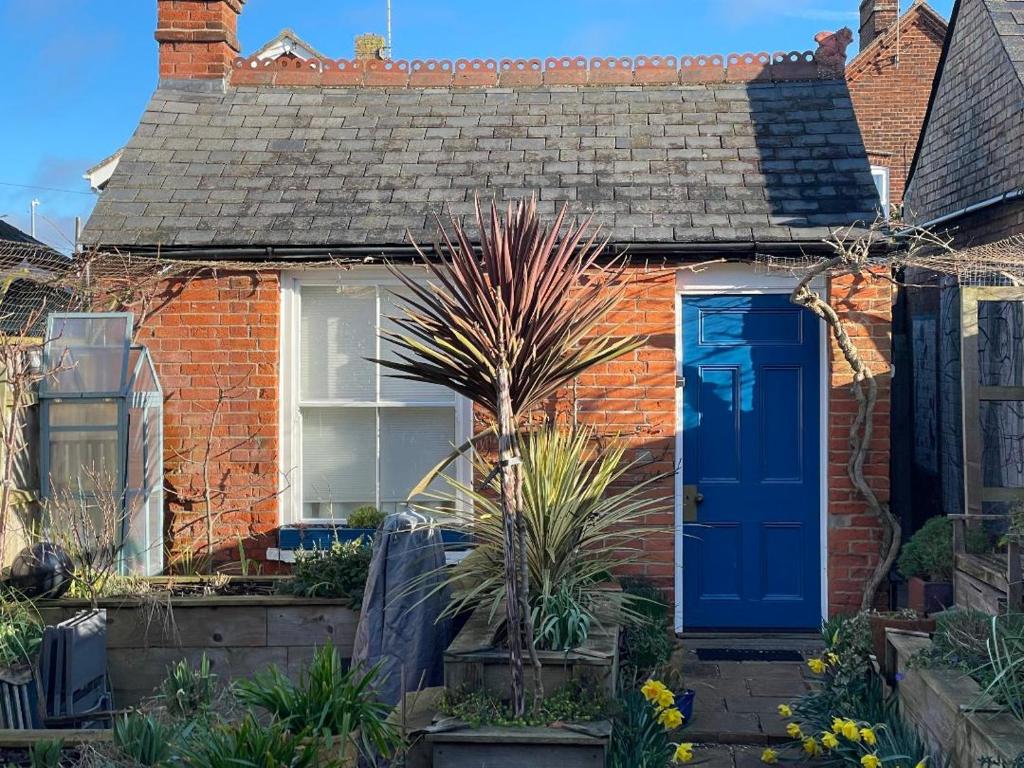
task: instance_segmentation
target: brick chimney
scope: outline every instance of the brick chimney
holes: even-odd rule
[[[859,50],[863,51],[874,40],[883,34],[897,22],[899,15],[899,0],[861,0],[860,11]]]
[[[222,80],[229,75],[233,60],[240,50],[237,38],[237,19],[246,0],[157,0],[157,26],[155,37],[159,45],[159,78],[174,80]]]
[[[356,36],[355,40],[354,51],[356,60],[362,60],[379,59],[384,58],[384,54],[386,46],[386,41],[384,37],[380,35],[372,33],[367,33]]]

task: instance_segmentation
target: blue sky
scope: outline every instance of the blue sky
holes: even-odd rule
[[[18,48],[5,57],[6,114],[0,120],[0,216],[27,231],[30,200],[39,199],[37,237],[67,250],[75,216],[88,217],[94,201],[82,172],[120,147],[130,137],[156,83],[155,0],[0,0],[0,28],[17,31]],[[813,48],[814,33],[848,25],[856,31],[858,0],[519,0],[514,3],[481,2],[477,0],[394,0],[394,53],[397,58],[521,57],[715,53]],[[251,52],[288,26],[327,56],[349,56],[354,34],[383,30],[385,0],[248,0],[238,25],[243,52]],[[932,6],[948,17],[953,0],[937,0]]]

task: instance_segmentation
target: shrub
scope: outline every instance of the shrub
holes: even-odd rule
[[[376,529],[380,527],[384,520],[386,515],[376,507],[372,505],[364,505],[352,511],[347,518],[347,525],[351,528]]]
[[[230,768],[284,766],[291,768],[320,768],[324,765],[320,753],[322,746],[290,732],[281,723],[273,723],[267,727],[262,725],[249,713],[239,724],[196,729],[181,747],[182,765],[209,768]]]
[[[173,743],[179,733],[170,726],[159,722],[152,717],[138,713],[131,713],[115,719],[113,726],[113,743],[117,750],[136,764],[143,766],[157,766],[165,762],[171,756]]]
[[[275,665],[247,680],[237,681],[234,690],[241,705],[264,709],[292,733],[336,738],[340,744],[352,743],[367,759],[375,753],[385,757],[395,754],[402,742],[396,729],[388,720],[391,707],[376,698],[374,687],[380,672],[379,666],[366,671],[358,669],[343,670],[340,657],[332,644],[328,643],[318,648],[308,669],[304,670],[297,682],[292,682]]]
[[[532,604],[550,597],[554,590],[567,589],[589,615],[591,624],[602,625],[639,621],[634,595],[606,588],[614,569],[642,559],[641,540],[651,532],[640,523],[649,515],[666,507],[667,499],[653,497],[650,486],[662,479],[659,475],[637,483],[626,481],[636,464],[626,461],[623,444],[604,445],[597,456],[593,450],[593,432],[585,428],[564,432],[548,426],[521,437],[526,550]],[[452,616],[481,607],[495,615],[503,610],[505,594],[503,511],[497,499],[500,495],[496,477],[481,489],[447,478],[453,492],[430,496],[453,507],[448,524],[470,531],[478,544],[474,553],[453,569],[444,569],[440,574],[454,593],[444,615]],[[489,464],[478,455],[474,466],[481,477],[494,477]],[[429,572],[422,578],[434,581],[439,574]]]
[[[542,650],[565,651],[580,647],[585,643],[589,635],[592,618],[590,610],[583,602],[587,597],[579,590],[573,590],[567,585],[563,584],[556,590],[544,589],[541,595],[534,601],[533,612],[534,635],[537,648]]]
[[[350,542],[334,541],[328,549],[298,550],[296,557],[292,578],[281,584],[280,591],[310,597],[337,598],[348,598],[355,609],[360,609],[372,555],[372,545],[363,536]]]
[[[634,607],[641,619],[625,627],[622,636],[622,662],[624,670],[637,678],[649,675],[669,662],[674,646],[671,611],[670,606],[663,592],[650,580],[639,578],[622,579],[622,590],[635,598]]]
[[[969,674],[985,687],[991,679],[987,646],[991,629],[991,616],[976,610],[960,607],[935,614],[936,626],[930,647],[914,656],[911,661],[914,666],[935,667],[955,669]]]
[[[52,740],[41,740],[32,744],[29,749],[29,758],[30,768],[60,768],[63,762],[64,744],[62,738]]]
[[[161,684],[159,694],[161,700],[168,713],[173,717],[190,718],[206,714],[211,707],[216,690],[216,674],[212,673],[209,657],[203,652],[198,668],[193,668],[187,660],[182,660],[169,668],[167,676]]]
[[[530,703],[524,716],[516,718],[509,705],[499,698],[481,690],[445,691],[439,703],[439,713],[457,718],[476,728],[484,726],[527,727],[545,726],[555,722],[582,722],[603,719],[609,714],[609,705],[601,692],[575,684],[570,684],[545,697],[539,708]]]
[[[926,580],[947,581],[951,580],[954,566],[953,543],[953,523],[949,518],[941,516],[929,519],[904,545],[898,563],[899,571],[907,578],[918,577]]]
[[[1024,720],[1024,614],[1009,614],[991,618],[990,635],[987,645],[991,678],[985,689],[985,694],[989,695],[1015,717],[1020,720]]]
[[[43,624],[31,601],[9,599],[5,597],[0,604],[0,667],[10,667],[33,663],[37,656],[42,642]]]

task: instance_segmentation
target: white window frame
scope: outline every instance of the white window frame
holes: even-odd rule
[[[871,172],[873,180],[878,179],[881,183],[876,182],[875,186],[879,193],[881,210],[887,222],[890,215],[891,188],[890,175],[890,169],[885,166],[871,165]]]
[[[302,512],[302,424],[300,407],[415,407],[450,406],[450,403],[389,401],[348,403],[341,401],[300,401],[300,367],[301,291],[302,287],[401,286],[400,282],[383,267],[355,267],[348,272],[341,273],[337,270],[286,272],[281,274],[280,395],[280,446],[282,485],[280,490],[279,517],[282,525],[299,524],[338,523],[344,518],[304,518]],[[466,397],[455,394],[455,445],[462,445],[472,436],[473,418],[472,404]],[[472,482],[472,462],[467,454],[454,461],[454,476],[460,483],[468,485]],[[378,358],[380,342],[379,336],[376,341]]]

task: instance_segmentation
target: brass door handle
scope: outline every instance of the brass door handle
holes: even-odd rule
[[[699,492],[698,486],[694,485],[683,485],[683,522],[697,522],[697,508],[704,500],[703,494]]]

